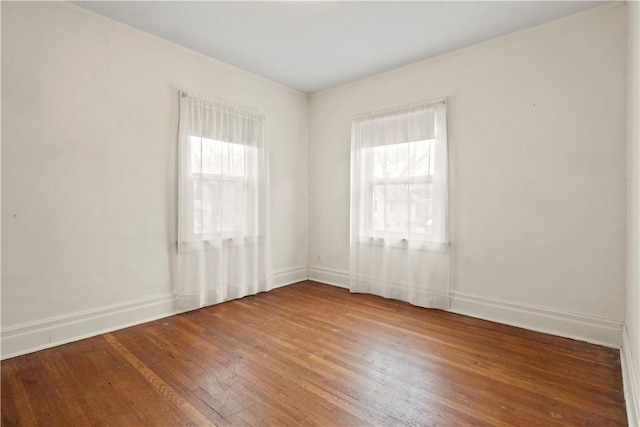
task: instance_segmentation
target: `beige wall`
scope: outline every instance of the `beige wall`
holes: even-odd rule
[[[76,322],[84,311],[121,306],[171,294],[176,235],[176,144],[179,90],[185,90],[261,109],[266,114],[271,165],[271,214],[275,272],[296,267],[307,268],[307,173],[308,99],[305,95],[61,2],[2,2],[2,333],[16,326],[46,323],[62,315]],[[141,321],[133,316],[129,322]]]
[[[639,82],[640,69],[639,65],[640,49],[640,4],[635,1],[628,3],[627,74],[627,178],[627,278],[626,301],[626,339],[623,350],[623,367],[627,368],[623,373],[625,381],[625,389],[630,418],[630,425],[634,425],[633,416],[636,424],[640,423],[640,289],[639,267],[640,258],[639,245],[639,239],[640,235],[639,224],[640,215],[639,204],[640,153],[639,149],[640,143],[639,119],[640,115],[639,102],[640,91]],[[635,399],[635,408],[631,402]]]
[[[447,97],[451,174],[452,286],[455,304],[482,305],[483,317],[618,346],[624,317],[625,267],[625,135],[626,10],[623,4],[602,7],[421,63],[311,96],[309,161],[310,228],[309,257],[318,276],[343,277],[349,266],[349,163],[351,118],[363,113],[424,100]],[[581,328],[603,329],[617,337],[589,337]],[[559,330],[553,316],[559,314],[566,330]],[[492,305],[502,311],[492,314]]]

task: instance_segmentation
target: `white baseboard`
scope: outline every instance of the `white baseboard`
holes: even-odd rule
[[[511,302],[493,298],[481,297],[453,290],[450,311],[456,313],[554,335],[588,342],[613,348],[620,348],[622,343],[622,322],[559,311],[547,308]]]
[[[551,309],[506,301],[497,299],[477,296],[453,290],[449,311],[460,314],[550,334],[579,340],[614,348],[619,348],[622,344],[622,322],[563,312]],[[349,288],[349,271],[317,265],[309,265],[309,280],[345,288]]]
[[[625,324],[623,332],[623,339],[621,351],[621,362],[625,401],[627,410],[628,425],[631,427],[636,427],[640,426],[640,385],[638,382],[639,378],[636,369],[629,340],[628,331]],[[640,358],[640,355],[635,356]]]
[[[306,266],[298,266],[274,271],[273,287],[276,288],[307,280],[308,276],[308,270]]]
[[[350,274],[348,270],[337,269],[318,264],[308,265],[308,279],[322,283],[349,289],[349,280]]]
[[[16,326],[5,328],[0,332],[2,352],[0,358],[5,359],[75,341],[169,316],[176,314],[175,299],[174,294],[166,294],[133,302],[100,308]]]
[[[1,360],[37,351],[143,323],[176,314],[175,295],[167,294],[137,301],[100,308],[2,329],[0,333],[1,345]],[[274,288],[302,281],[307,279],[307,266],[302,266],[278,270],[274,272]]]
[[[4,359],[36,351],[176,314],[175,299],[173,295],[168,294],[133,302],[96,309],[32,323],[5,328],[0,332],[2,352],[0,358]],[[452,305],[450,311],[461,314],[551,334],[581,340],[619,349],[622,344],[622,323],[609,320],[555,311],[550,309],[525,305],[491,298],[481,297],[455,291],[452,294]],[[300,266],[274,271],[274,287],[280,287],[307,279],[344,288],[349,288],[349,271],[315,264],[304,267]],[[634,392],[637,400],[637,391]]]

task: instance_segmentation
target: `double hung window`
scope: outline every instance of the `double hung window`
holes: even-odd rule
[[[364,292],[405,301],[424,307],[449,308],[449,259],[447,225],[448,210],[446,108],[445,100],[411,105],[356,117],[352,123],[351,154],[351,196],[350,289],[354,292]]]
[[[433,210],[433,183],[434,161],[435,156],[433,139],[399,143],[372,147],[372,159],[374,163],[370,182],[371,202],[371,218],[370,228],[372,235],[386,236],[416,234],[427,236],[433,234],[434,225]]]
[[[423,241],[442,243],[446,242],[447,221],[447,148],[445,123],[445,103],[421,104],[364,116],[355,119],[352,128],[352,145],[351,220],[352,238],[358,240],[374,238],[384,238],[392,240]]]
[[[178,249],[176,291],[178,306],[181,310],[204,306],[270,289],[272,285],[271,251],[269,229],[269,174],[265,116],[255,109],[214,100],[182,92],[180,96],[180,116],[178,137],[179,157]]]
[[[189,230],[194,235],[231,237],[240,235],[242,231],[245,208],[246,194],[248,190],[245,166],[245,160],[250,154],[250,149],[245,145],[195,136],[189,136],[190,157],[189,170],[189,178],[191,183],[192,197],[188,198],[193,205],[191,223]]]
[[[233,244],[240,244],[240,240],[266,235],[268,228],[268,165],[265,135],[265,119],[261,113],[244,107],[183,95],[181,99],[180,135],[180,225],[179,229],[181,249],[188,251],[201,246],[208,248],[221,246],[223,240],[234,239]]]

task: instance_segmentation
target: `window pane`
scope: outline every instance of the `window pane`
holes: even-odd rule
[[[202,138],[202,157],[203,161],[202,172],[206,174],[221,174],[221,143],[222,142],[206,138]]]
[[[425,184],[421,183],[419,184],[410,184],[409,187],[410,209],[410,228],[412,233],[431,233],[433,230],[433,202],[432,183]]]
[[[372,228],[377,231],[398,232],[407,232],[409,224],[409,209],[411,202],[408,184],[376,184],[373,187]]]
[[[433,232],[433,183],[416,183],[372,184],[371,226],[373,231],[415,234],[428,234]]]
[[[220,232],[221,230],[222,215],[221,208],[221,186],[219,182],[215,180],[202,181],[202,221],[203,231],[205,234],[210,233]]]
[[[231,148],[231,144],[227,142],[222,142],[218,141],[221,147],[221,157],[222,173],[225,177],[230,175],[230,158],[232,149]]]
[[[406,177],[425,176],[433,174],[433,145],[432,140],[426,140],[373,147],[373,178],[399,178]]]
[[[191,169],[192,173],[199,173],[220,175],[227,176],[243,176],[245,164],[245,145],[237,144],[205,138],[193,137],[190,137],[191,150]]]
[[[244,181],[228,181],[216,179],[196,179],[193,183],[194,217],[194,234],[208,234],[242,230],[245,223],[246,207],[246,186]]]
[[[230,176],[244,176],[244,160],[245,146],[238,144],[230,144],[231,148],[230,171]]]
[[[395,184],[391,185],[387,185],[385,203],[385,227],[387,231],[396,232],[406,232],[408,227],[408,186],[405,184]]]
[[[417,141],[410,143],[410,168],[409,176],[425,176],[431,174],[429,163],[429,149],[431,145],[431,141]]]
[[[386,176],[386,166],[387,162],[386,155],[386,146],[379,146],[373,148],[374,170],[374,178],[382,178]]]
[[[394,177],[407,177],[409,172],[409,166],[410,162],[409,155],[409,149],[410,143],[402,143],[400,144],[395,144],[396,154],[396,164],[395,173]]]
[[[222,218],[222,231],[237,231],[243,229],[246,211],[245,206],[246,201],[245,194],[245,186],[243,182],[235,181],[226,181],[223,185]]]
[[[386,165],[386,177],[397,177],[401,176],[400,169],[400,153],[398,149],[399,144],[385,146],[387,162]]]

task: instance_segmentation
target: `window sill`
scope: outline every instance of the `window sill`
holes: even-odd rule
[[[261,235],[259,236],[249,236],[227,237],[210,237],[193,240],[183,241],[178,244],[178,252],[185,253],[203,251],[211,251],[215,250],[245,247],[264,245],[265,241],[265,235]]]
[[[406,238],[395,236],[363,235],[360,236],[352,235],[351,240],[352,244],[386,247],[390,247],[411,250],[417,250],[443,253],[447,252],[450,244],[449,242],[434,241],[430,240]]]

